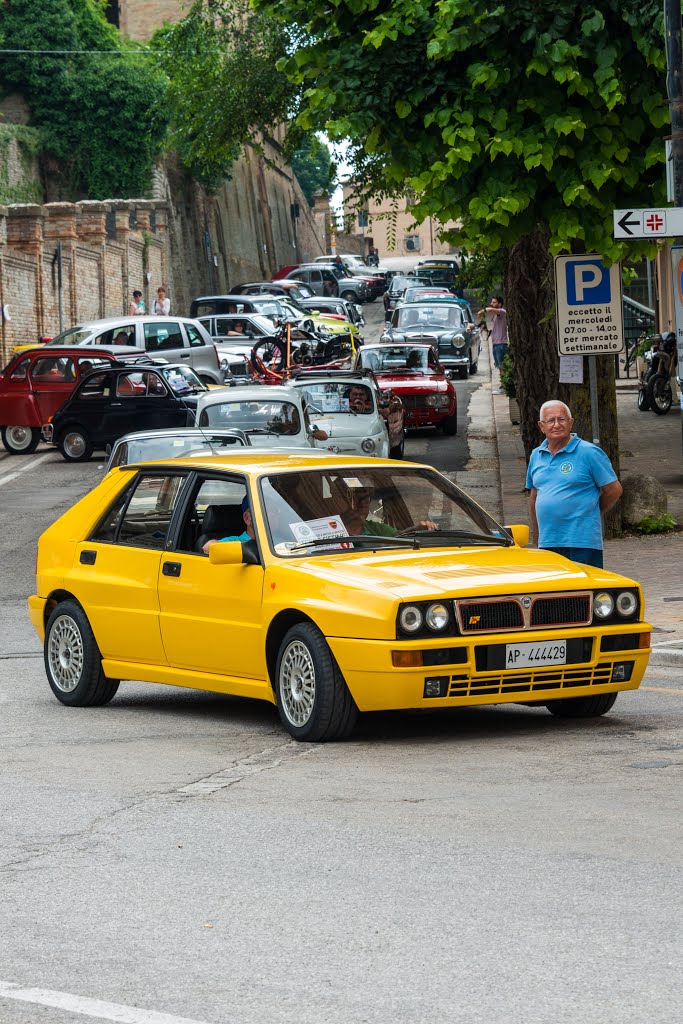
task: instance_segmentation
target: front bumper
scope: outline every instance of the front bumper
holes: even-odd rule
[[[46,443],[52,443],[54,432],[52,423],[47,423],[42,426],[41,431],[41,435],[43,439]]]
[[[475,637],[445,637],[440,640],[374,641],[327,637],[329,645],[360,711],[394,710],[506,703],[548,702],[553,700],[638,688],[647,665],[651,649],[639,647],[640,636],[650,633],[651,627],[645,622],[626,627],[614,627],[604,631],[594,628],[533,631],[521,633],[489,634]],[[482,649],[500,645],[537,641],[544,643],[567,638],[587,641],[585,651],[590,653],[584,659],[567,664],[523,669],[489,669],[485,667],[491,660]],[[421,651],[429,663],[420,667],[402,668],[394,666],[391,653]],[[601,638],[607,635],[633,636],[634,648],[609,651],[601,651]],[[424,697],[426,680],[440,678],[447,696]],[[615,665],[630,664],[627,680],[613,680]]]
[[[448,369],[469,365],[469,357],[466,351],[461,354],[444,354],[439,351],[439,361],[441,365]]]
[[[44,641],[45,633],[45,611],[47,600],[33,595],[29,597],[27,602],[28,606],[29,618],[33,627],[38,635],[41,641]]]

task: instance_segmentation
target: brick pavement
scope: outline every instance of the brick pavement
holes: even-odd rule
[[[643,586],[646,602],[646,614],[653,627],[653,659],[660,664],[683,665],[683,532],[656,536],[628,537],[606,542],[605,565],[609,569],[637,579]],[[681,410],[675,406],[665,417],[637,410],[635,391],[627,387],[618,388],[618,406],[622,477],[633,472],[649,473],[659,479],[667,491],[670,511],[683,526],[683,452],[681,444]],[[497,442],[501,504],[504,523],[529,523],[528,499],[524,490],[526,464],[519,429],[510,423],[508,398],[495,392],[488,380],[481,388],[491,393],[491,409]],[[479,391],[478,409],[487,408]]]

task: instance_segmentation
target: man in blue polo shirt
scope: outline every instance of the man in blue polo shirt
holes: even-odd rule
[[[530,491],[530,512],[532,541],[542,548],[554,551],[572,560],[599,567],[603,565],[603,547],[601,518],[619,499],[623,491],[607,455],[597,446],[581,439],[571,431],[574,421],[567,405],[557,401],[548,401],[540,409],[539,428],[545,436],[544,442],[532,452],[527,473],[526,486]]]
[[[239,535],[228,536],[224,537],[219,540],[209,540],[204,544],[202,549],[204,554],[208,554],[210,546],[215,543],[221,543],[235,541],[239,541],[243,543],[254,539],[255,536],[248,495],[242,499],[241,508],[242,516],[245,526],[245,530]]]

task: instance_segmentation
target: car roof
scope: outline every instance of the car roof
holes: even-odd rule
[[[162,322],[166,320],[194,323],[195,319],[190,317],[178,316],[171,314],[162,317],[158,315],[150,314],[136,314],[134,315],[122,315],[102,319],[82,321],[74,325],[73,328],[67,328],[61,333],[65,333],[69,330],[74,330],[90,328],[97,329],[116,326],[118,324],[130,324],[133,320],[135,323],[142,322]]]
[[[196,437],[201,440],[210,437],[232,437],[245,438],[244,432],[237,429],[215,428],[210,426],[202,428],[197,427],[185,428],[165,428],[131,431],[116,439],[115,446],[124,441],[148,438],[171,437]]]
[[[360,351],[361,355],[365,351],[378,349],[383,350],[399,348],[403,348],[411,350],[423,348],[435,349],[434,343],[428,342],[400,342],[395,342],[374,343],[363,345]]]
[[[337,456],[322,450],[304,448],[285,452],[275,449],[265,449],[250,447],[226,455],[210,455],[200,458],[178,458],[171,461],[163,460],[132,464],[117,468],[128,471],[149,466],[164,466],[176,470],[184,465],[195,471],[199,466],[206,469],[234,470],[245,474],[253,479],[265,473],[319,468],[319,464],[323,461],[326,468],[352,468],[375,469],[379,467],[396,469],[396,460],[357,456],[351,457]],[[414,462],[413,466],[430,469]]]
[[[75,346],[48,346],[41,344],[24,350],[15,355],[24,357],[35,354],[45,356],[49,358],[55,358],[67,355],[73,356],[75,352],[80,359],[87,359],[95,356],[134,355],[142,353],[142,350],[134,346],[89,346],[85,347]]]
[[[250,385],[242,387],[230,387],[214,389],[200,399],[203,406],[224,400],[237,401],[266,401],[270,399],[291,400],[293,393],[299,397],[292,387],[287,385],[271,385],[265,386]]]
[[[257,301],[269,297],[261,294],[250,296],[238,293],[229,293],[227,294],[220,294],[200,296],[193,300],[194,303],[209,301],[222,300],[236,303],[241,303],[253,301]],[[259,284],[261,283],[266,284],[270,282],[253,282]],[[249,287],[248,283],[239,287]],[[209,315],[224,315],[222,314],[206,314]]]

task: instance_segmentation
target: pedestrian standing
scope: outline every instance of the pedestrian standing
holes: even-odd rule
[[[508,348],[507,318],[506,310],[503,305],[502,297],[493,295],[488,306],[478,312],[476,319],[480,320],[488,314],[491,314],[490,333],[493,350],[493,358],[495,367],[499,370]]]
[[[132,294],[132,298],[130,302],[128,311],[129,315],[141,315],[145,313],[145,306],[141,290],[134,290]]]
[[[170,300],[167,296],[165,289],[163,287],[159,287],[157,291],[157,297],[154,302],[153,307],[153,313],[157,315],[169,315],[171,306]]]
[[[542,404],[538,426],[545,437],[544,442],[531,453],[525,486],[530,490],[530,514],[532,541],[541,548],[553,551],[575,561],[598,567],[603,567],[603,545],[601,516],[616,504],[622,493],[622,487],[606,454],[597,446],[581,439],[572,430],[574,422],[569,409],[564,403],[554,400]]]

